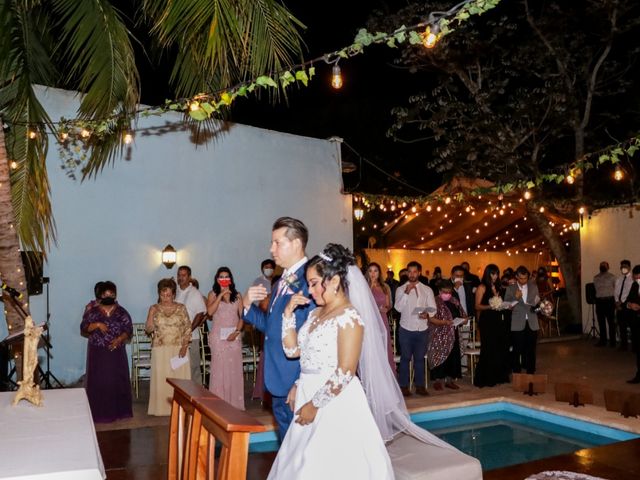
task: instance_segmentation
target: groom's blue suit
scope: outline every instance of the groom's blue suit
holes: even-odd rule
[[[290,359],[285,356],[282,344],[282,316],[285,308],[293,294],[301,291],[305,297],[309,297],[308,287],[305,275],[305,263],[295,273],[295,277],[282,294],[278,295],[283,278],[273,286],[269,307],[266,313],[254,305],[245,313],[244,320],[253,325],[265,334],[264,341],[264,376],[266,389],[272,394],[272,407],[279,429],[279,439],[283,439],[293,418],[293,413],[290,408],[285,402],[289,391],[301,373],[298,359]],[[294,312],[296,317],[296,329],[298,330],[306,320],[309,312],[316,306],[313,302],[305,306],[298,306]]]

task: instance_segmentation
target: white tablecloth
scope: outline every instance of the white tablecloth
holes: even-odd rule
[[[106,476],[86,394],[84,389],[43,390],[43,406],[37,407],[24,400],[14,407],[10,405],[16,392],[0,393],[0,479],[74,480],[84,479],[91,480],[103,480]]]

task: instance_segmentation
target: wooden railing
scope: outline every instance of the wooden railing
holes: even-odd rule
[[[174,390],[169,435],[168,480],[242,480],[246,478],[250,433],[261,432],[266,430],[265,426],[243,411],[237,409],[191,380],[167,379],[168,383],[173,386]],[[215,445],[217,440],[222,446],[216,471],[215,464]]]

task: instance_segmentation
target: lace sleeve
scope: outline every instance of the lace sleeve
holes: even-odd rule
[[[283,312],[282,319],[282,330],[281,334],[283,350],[286,356],[290,358],[295,358],[300,356],[300,350],[298,344],[296,328],[296,319],[295,315],[287,316]]]
[[[353,378],[353,374],[350,368],[343,369],[340,363],[336,369],[326,382],[314,395],[311,400],[312,404],[317,408],[325,407],[329,402],[343,391]],[[364,326],[361,318],[357,311],[353,309],[349,309],[337,318],[337,324],[340,330],[345,330],[348,326],[352,329],[357,325]],[[356,359],[353,369],[358,364]]]
[[[325,406],[334,398],[341,393],[343,389],[347,386],[353,377],[353,375],[350,370],[344,372],[339,366],[328,380],[314,395],[311,400],[312,403],[317,409]]]

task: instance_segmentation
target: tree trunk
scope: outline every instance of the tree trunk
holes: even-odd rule
[[[22,293],[22,298],[16,300],[28,314],[28,304],[27,283],[21,256],[19,240],[15,223],[11,196],[10,173],[10,162],[6,149],[4,132],[1,127],[3,123],[0,116],[0,273],[2,282]],[[22,317],[13,306],[9,295],[3,290],[4,311],[9,331],[23,328],[24,323]]]
[[[543,214],[539,212],[539,206],[532,202],[528,202],[527,207],[528,215],[533,219],[546,241],[553,254],[556,258],[563,275],[565,283],[568,302],[571,314],[573,318],[571,323],[582,323],[581,302],[581,289],[579,255],[570,255],[566,249],[562,238],[555,233],[549,224],[549,220]]]

